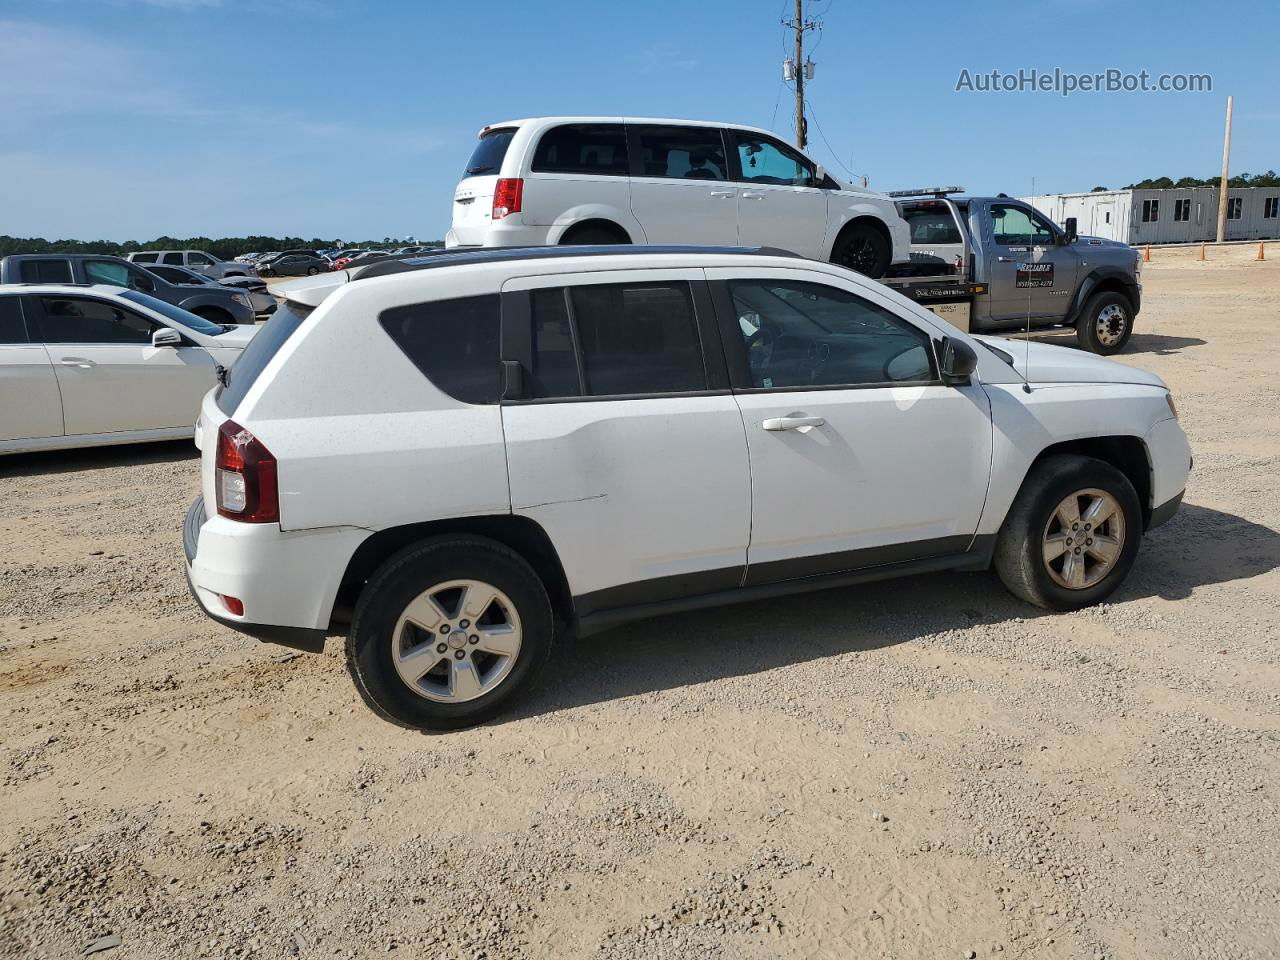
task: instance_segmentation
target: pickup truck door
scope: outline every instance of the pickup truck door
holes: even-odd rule
[[[200,346],[154,347],[150,338],[159,325],[110,301],[87,296],[39,295],[28,302],[39,307],[39,327],[60,388],[65,436],[190,426],[199,410],[201,398],[216,382],[216,365],[206,350]]]
[[[62,436],[63,430],[61,398],[50,358],[37,336],[30,335],[30,325],[24,322],[23,296],[0,296],[0,441]]]
[[[738,243],[744,246],[771,246],[808,258],[826,260],[828,252],[825,248],[830,192],[817,187],[817,170],[811,161],[782,144],[757,134],[732,129],[727,131],[732,153],[731,166],[738,180],[737,201]]]
[[[992,432],[989,398],[978,383],[955,387],[939,382],[932,341],[939,336],[885,295],[826,274],[796,268],[708,268],[735,394],[745,426],[751,473],[751,527],[746,584],[754,585],[967,551],[978,526],[990,475]]]
[[[1073,248],[1060,242],[1064,235],[1033,208],[1013,200],[981,201],[969,222],[980,230],[986,276],[989,287],[987,315],[995,322],[1013,325],[1030,317],[1032,325],[1064,316],[1075,287],[1080,258]]]

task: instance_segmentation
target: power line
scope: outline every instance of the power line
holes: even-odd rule
[[[855,179],[861,178],[865,178],[866,174],[857,174],[845,164],[831,146],[825,135],[825,133],[821,127],[819,119],[810,101],[809,107],[809,111],[812,115],[817,129],[823,142],[832,158],[842,167],[849,176]]]

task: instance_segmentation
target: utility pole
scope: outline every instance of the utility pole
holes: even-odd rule
[[[793,73],[795,84],[795,122],[797,146],[803,150],[807,143],[807,125],[804,108],[804,85],[806,78],[813,79],[813,63],[805,63],[803,51],[803,36],[805,32],[819,29],[821,24],[812,20],[805,20],[803,14],[803,0],[795,0],[795,20],[784,20],[782,25],[795,31],[795,52],[794,67],[788,71],[784,66],[784,71]]]
[[[1221,177],[1216,239],[1218,243],[1224,242],[1228,199],[1229,171],[1229,159],[1232,119],[1232,97],[1228,95],[1227,106],[1222,171]]]

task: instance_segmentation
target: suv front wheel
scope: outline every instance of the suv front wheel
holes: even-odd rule
[[[397,724],[420,729],[455,729],[479,724],[508,709],[533,683],[550,655],[554,632],[551,604],[540,578],[522,557],[497,542],[478,537],[458,536],[423,541],[391,557],[369,580],[357,605],[346,648],[348,668],[362,697],[378,713]]]

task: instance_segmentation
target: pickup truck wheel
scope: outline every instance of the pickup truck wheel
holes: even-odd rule
[[[840,234],[832,251],[831,262],[863,274],[873,279],[878,279],[884,276],[890,266],[891,252],[890,243],[882,233],[873,226],[865,223],[855,223]]]
[[[1132,307],[1128,299],[1119,293],[1104,291],[1094,295],[1089,299],[1077,321],[1077,335],[1080,346],[1091,352],[1102,355],[1118,353],[1128,342],[1132,333],[1133,323]]]
[[[543,583],[525,560],[505,546],[479,537],[456,536],[434,539],[406,548],[387,561],[367,583],[357,604],[346,647],[347,666],[364,701],[384,718],[407,727],[428,730],[458,729],[482,723],[504,711],[530,688],[550,655],[554,634],[552,608]]]
[[[1100,460],[1077,455],[1056,455],[1037,463],[1028,474],[997,538],[993,564],[1003,583],[1014,595],[1034,605],[1054,610],[1074,610],[1101,602],[1119,586],[1135,562],[1144,525],[1139,499],[1131,483],[1118,469]]]

